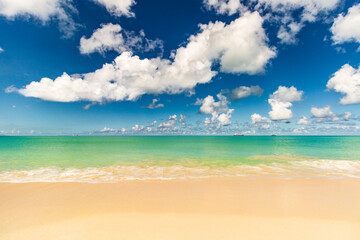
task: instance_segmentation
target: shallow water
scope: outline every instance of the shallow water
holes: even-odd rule
[[[241,137],[229,136],[114,136],[70,137],[63,136],[59,137],[0,137],[0,182],[67,181],[94,182],[113,182],[137,179],[143,180],[154,179],[181,179],[215,177],[217,176],[238,177],[248,176],[255,177],[259,176],[289,178],[316,177],[360,177],[360,137],[345,137],[333,136],[329,137],[299,136],[245,136]]]

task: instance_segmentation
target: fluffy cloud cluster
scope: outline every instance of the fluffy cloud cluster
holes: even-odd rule
[[[230,95],[230,99],[235,101],[240,99],[248,97],[252,95],[255,96],[261,96],[264,90],[259,86],[258,85],[256,86],[247,87],[245,86],[241,86],[232,90]]]
[[[296,36],[304,26],[306,22],[314,22],[320,14],[327,14],[338,6],[341,0],[252,0],[258,2],[257,6],[258,8],[271,9],[272,12],[279,14],[282,24],[279,30],[277,35],[281,42],[287,44],[293,44],[297,42]],[[295,21],[292,15],[292,12],[300,10],[301,15],[299,21]]]
[[[289,44],[293,44],[297,42],[296,36],[300,31],[304,25],[302,22],[298,22],[290,21],[282,25],[281,26],[278,32],[277,36],[280,40],[281,43]]]
[[[139,50],[148,51],[153,50],[159,47],[162,49],[162,42],[158,39],[154,40],[150,40],[146,38],[144,32],[142,31],[137,35],[133,34],[135,33],[125,31],[124,34],[120,25],[116,24],[108,23],[110,24],[103,24],[100,28],[95,30],[91,36],[92,37],[86,38],[84,35],[80,40],[80,45],[79,49],[82,54],[90,54],[96,52],[103,54],[107,51],[113,50],[119,53],[126,51]]]
[[[171,129],[175,127],[177,122],[177,116],[176,114],[174,115],[169,116],[168,120],[159,124],[158,129]]]
[[[108,12],[115,16],[119,17],[122,16],[133,17],[134,15],[134,13],[130,11],[131,7],[135,4],[135,0],[92,0],[95,2],[102,5],[106,8]]]
[[[199,112],[202,114],[208,114],[212,115],[211,119],[206,117],[205,122],[205,126],[209,127],[215,127],[215,124],[218,123],[218,127],[230,125],[231,123],[230,119],[232,116],[233,111],[234,113],[234,109],[229,109],[228,105],[230,104],[226,97],[219,93],[216,97],[220,100],[216,102],[213,96],[210,96],[210,95],[205,98],[200,100],[199,98],[195,104],[197,105],[201,105]]]
[[[303,116],[301,116],[298,121],[297,124],[300,125],[307,125],[311,124],[311,122],[307,117]]]
[[[314,107],[311,108],[311,112],[316,122],[320,123],[323,122],[340,122],[338,121],[346,122],[354,118],[351,112],[346,112],[342,114],[336,114],[332,111],[330,106],[326,106],[322,108]]]
[[[331,31],[333,34],[332,38],[336,45],[337,44],[338,44],[346,42],[350,42],[354,41],[355,42],[360,43],[360,4],[357,4],[348,9],[347,15],[341,14],[335,19],[333,24],[331,28]]]
[[[301,101],[303,93],[303,91],[299,91],[293,86],[289,88],[283,86],[279,86],[278,90],[273,93],[268,100],[269,103],[272,109],[269,113],[270,118],[273,120],[277,120],[288,121],[294,117],[291,109],[289,109],[293,106],[291,102]]]
[[[324,118],[336,116],[335,115],[332,111],[330,107],[331,106],[326,106],[322,108],[314,107],[311,108],[311,113],[312,113],[314,117],[319,118]]]
[[[0,14],[10,19],[22,15],[35,17],[43,21],[48,21],[51,17],[61,15],[66,15],[64,9],[64,5],[69,4],[69,1],[65,0],[29,0],[25,1],[21,0],[0,0]]]
[[[65,37],[70,37],[76,29],[76,25],[68,12],[77,12],[71,3],[71,0],[25,0],[27,1],[19,0],[0,0],[0,15],[4,16],[8,19],[12,20],[19,16],[23,16],[27,18],[32,17],[40,20],[44,23],[48,21],[53,18],[59,20],[59,29],[63,32]]]
[[[271,120],[270,119],[266,117],[262,117],[261,115],[254,113],[256,114],[251,115],[251,123],[256,127],[260,129],[269,129],[270,127]]]
[[[189,132],[189,130],[185,120],[185,115],[180,114],[178,118],[178,115],[174,114],[169,116],[168,120],[159,123],[157,127],[156,128],[157,121],[154,121],[150,123],[150,124],[146,126],[137,124],[132,127],[132,133],[135,134],[153,135],[172,134],[184,134],[185,132]],[[179,128],[178,123],[182,124]]]
[[[132,128],[132,130],[135,134],[136,133],[140,132],[144,130],[144,126],[142,125],[135,124]]]
[[[232,15],[240,11],[245,11],[246,7],[242,4],[241,4],[240,0],[204,0],[203,2],[205,6],[208,10],[213,10],[218,14],[223,14]]]
[[[322,108],[314,107],[311,108],[311,112],[314,118],[316,118],[316,122],[327,122],[338,121],[339,119],[333,111],[332,111],[330,106],[326,106]]]
[[[254,8],[261,11],[268,9],[274,12],[288,12],[300,9],[302,14],[301,16],[303,20],[310,21],[314,21],[319,13],[326,13],[336,8],[339,4],[341,0],[250,0],[248,6],[255,6]],[[241,11],[246,8],[241,2],[240,0],[203,0],[204,4],[206,8],[210,10],[215,10],[219,14],[226,14],[231,15]]]
[[[20,16],[27,18],[32,17],[38,19],[43,22],[43,24],[52,19],[58,20],[60,30],[64,33],[64,37],[71,37],[76,29],[78,24],[75,23],[70,14],[78,13],[71,0],[0,0],[0,15],[4,16],[8,19],[12,20]],[[134,15],[129,9],[135,4],[135,0],[92,0],[95,2],[105,7],[109,13],[115,16],[122,16],[133,17]]]
[[[108,135],[112,135],[125,134],[127,131],[128,130],[124,128],[118,129],[114,129],[106,127],[104,127],[104,128],[100,130],[100,133]]]
[[[82,54],[89,54],[95,52],[103,53],[110,50],[115,50],[121,52],[125,50],[124,45],[124,39],[121,30],[122,30],[121,26],[117,24],[113,24],[109,23],[110,24],[105,24],[101,26],[101,28],[95,30],[91,37],[87,39],[84,35],[80,40],[80,45],[79,49]]]
[[[303,26],[305,22],[314,22],[320,14],[327,14],[338,6],[341,0],[251,0],[247,2],[248,7],[243,5],[240,0],[203,0],[205,7],[209,10],[213,10],[218,14],[224,14],[231,15],[237,13],[242,13],[250,9],[259,11],[265,15],[269,21],[276,21],[282,23],[278,32],[278,38],[280,39],[281,43],[290,44],[296,43],[296,36]],[[300,13],[300,20],[295,21],[293,14],[296,11]],[[272,15],[270,18],[268,15],[269,11]]]
[[[327,83],[327,88],[346,95],[340,99],[340,104],[351,104],[360,103],[360,66],[357,70],[348,64],[345,64],[337,71]]]
[[[201,31],[196,35],[191,36],[187,45],[178,49],[173,54],[171,60],[158,58],[142,59],[128,51],[124,52],[111,63],[102,65],[103,67],[91,73],[70,76],[66,73],[55,79],[43,78],[38,82],[32,82],[23,89],[12,89],[27,97],[34,97],[50,101],[66,102],[83,101],[101,102],[110,101],[135,100],[145,94],[160,94],[164,93],[175,94],[190,91],[198,84],[208,83],[217,72],[212,70],[212,66],[215,61],[219,63],[221,72],[255,74],[263,71],[268,61],[276,55],[275,50],[267,46],[267,39],[262,24],[264,19],[256,12],[248,13],[227,25],[221,21],[200,26]]]
[[[299,9],[303,9],[302,14],[302,19],[308,21],[314,21],[319,13],[326,13],[336,8],[339,4],[341,0],[251,0],[257,2],[258,2],[258,6],[263,5],[268,8],[270,8],[274,11],[284,12]]]

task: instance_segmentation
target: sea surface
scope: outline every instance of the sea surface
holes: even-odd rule
[[[360,137],[344,136],[177,136],[62,136],[57,137],[0,137],[0,182],[117,182],[129,180],[180,180],[215,177],[242,177],[255,178],[259,177],[274,178],[360,178]]]

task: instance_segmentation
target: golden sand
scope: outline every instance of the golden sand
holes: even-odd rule
[[[261,239],[304,239],[329,240],[336,239],[347,240],[360,239],[360,179],[316,179],[300,180],[260,179],[252,180],[243,178],[233,179],[214,178],[205,180],[169,181],[152,181],[148,182],[132,181],[117,183],[92,184],[86,183],[0,183],[0,240],[47,239],[81,240],[98,239]]]

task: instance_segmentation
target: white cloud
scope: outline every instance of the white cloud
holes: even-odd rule
[[[311,113],[312,113],[314,117],[318,118],[322,118],[331,117],[335,116],[335,115],[332,111],[330,106],[326,106],[322,108],[314,107],[311,108]]]
[[[158,48],[163,49],[162,42],[158,39],[154,40],[150,40],[145,37],[145,34],[142,30],[137,36],[134,32],[123,31],[120,25],[116,24],[109,23],[101,25],[101,28],[96,29],[91,36],[92,37],[86,38],[85,36],[81,37],[80,41],[80,45],[79,49],[81,54],[90,54],[96,52],[103,54],[108,51],[112,50],[121,53],[125,51],[140,50],[145,51],[149,51]]]
[[[247,11],[258,11],[265,16],[265,19],[271,22],[276,22],[281,24],[277,35],[281,43],[286,44],[295,44],[297,41],[296,36],[304,26],[306,22],[313,22],[317,20],[320,15],[327,15],[332,11],[337,8],[341,0],[251,0],[247,2],[247,6],[243,5],[240,0],[204,0],[203,2],[207,10],[213,10],[218,14],[223,14],[232,15],[237,13],[242,14]],[[295,20],[293,16],[299,14],[300,16],[299,20]]]
[[[348,122],[351,120],[356,119],[351,112],[346,112],[342,114],[336,114],[332,111],[330,106],[326,106],[321,108],[316,107],[312,107],[311,109],[312,117],[316,119],[314,120],[318,123],[322,123],[326,122],[334,124],[334,123],[339,124],[348,125],[355,124],[352,122]]]
[[[90,38],[86,39],[85,36],[81,37],[80,42],[80,52],[83,54],[89,54],[95,52],[103,53],[110,50],[115,50],[121,52],[125,50],[124,45],[124,39],[121,33],[122,29],[120,25],[116,24],[108,23],[110,24],[105,24],[101,26],[101,28],[95,30]]]
[[[344,94],[345,96],[340,99],[340,104],[351,104],[360,103],[360,66],[357,70],[348,64],[344,64],[337,72],[335,72],[331,79],[327,83],[327,88],[332,89],[337,92]]]
[[[151,101],[153,102],[148,105],[149,106],[144,106],[141,108],[155,109],[159,108],[163,108],[164,106],[164,104],[158,103],[160,104],[155,104],[160,100],[158,99],[154,99]]]
[[[128,130],[124,128],[118,129],[114,129],[106,127],[105,127],[99,131],[104,134],[125,134],[127,131]]]
[[[316,122],[331,122],[338,121],[340,120],[339,116],[338,116],[332,111],[330,106],[326,106],[322,108],[314,107],[312,107],[311,110],[312,115],[316,118]]]
[[[180,114],[180,118],[179,121],[180,123],[184,123],[186,120],[186,115]]]
[[[263,117],[261,115],[254,113],[256,114],[251,115],[251,123],[258,128],[263,129],[269,129],[270,127],[271,120],[269,118]]]
[[[5,17],[10,20],[13,20],[17,17],[22,16],[26,18],[32,17],[40,20],[44,23],[52,19],[57,19],[59,22],[59,29],[63,32],[65,37],[70,37],[76,29],[76,25],[73,20],[69,14],[69,12],[76,12],[75,8],[71,5],[71,0],[11,0],[0,0],[0,15],[6,16]]]
[[[311,124],[311,122],[307,117],[303,116],[301,116],[298,121],[297,124],[300,125],[307,125]]]
[[[21,94],[27,97],[34,97],[50,101],[66,102],[81,101],[91,101],[95,102],[112,101],[135,100],[145,94],[176,94],[190,91],[198,84],[208,83],[217,72],[212,70],[212,66],[215,61],[219,63],[221,72],[256,74],[262,72],[268,61],[276,55],[275,50],[267,47],[267,38],[262,27],[263,20],[258,13],[246,13],[226,26],[222,21],[200,26],[201,31],[196,35],[191,36],[187,45],[178,49],[172,55],[172,60],[158,58],[142,59],[130,52],[124,52],[110,64],[104,64],[103,67],[91,73],[70,76],[66,73],[54,80],[47,78],[43,78],[38,82],[32,82],[22,89],[16,90]]]
[[[204,0],[203,2],[205,6],[208,10],[213,10],[218,14],[223,14],[232,15],[238,12],[243,12],[247,9],[246,8],[243,4],[241,4],[240,0]]]
[[[282,44],[295,44],[297,40],[296,36],[305,25],[306,22],[313,22],[317,20],[320,15],[326,15],[330,12],[337,8],[341,0],[252,0],[250,1],[257,4],[255,8],[267,15],[270,9],[272,14],[273,15],[268,17],[269,21],[279,21],[280,19],[281,24],[277,36]],[[296,10],[300,15],[300,20],[295,20],[293,16]]]
[[[293,106],[291,102],[301,101],[303,93],[303,91],[299,91],[293,86],[289,88],[283,86],[279,86],[278,90],[273,93],[268,100],[269,104],[270,104],[272,109],[269,113],[270,118],[273,120],[278,120],[287,121],[293,118],[294,117],[291,109],[289,109]]]
[[[346,121],[351,120],[349,119],[353,118],[353,116],[351,112],[345,112],[343,116],[343,119]]]
[[[352,42],[352,41],[360,43],[360,4],[357,4],[348,9],[348,11],[346,15],[342,14],[338,14],[340,15],[335,19],[333,24],[330,30],[333,34],[332,38],[335,44],[340,44],[346,42]]]
[[[309,22],[315,21],[317,16],[321,13],[327,13],[330,11],[335,9],[339,4],[341,0],[252,0],[253,2],[257,2],[259,7],[271,8],[272,11],[279,12],[287,12],[295,10],[300,9],[302,10],[301,15],[302,21],[311,21]]]
[[[0,47],[0,53],[4,52],[4,49]]]
[[[241,86],[232,90],[230,95],[230,99],[233,100],[237,100],[251,96],[251,95],[256,96],[261,96],[264,90],[259,86],[258,85],[256,86],[247,87],[245,86]]]
[[[218,123],[218,127],[230,125],[231,123],[230,119],[234,110],[235,109],[229,109],[228,105],[230,104],[226,97],[220,93],[216,96],[219,100],[217,103],[214,98],[214,97],[209,95],[205,98],[201,100],[197,99],[196,105],[201,105],[199,112],[202,114],[208,114],[212,115],[212,119],[206,118],[205,121],[205,126],[210,127],[215,127],[214,125],[217,121]]]
[[[92,0],[102,5],[107,9],[107,11],[113,15],[118,17],[123,16],[131,17],[135,16],[133,12],[130,11],[131,7],[136,3],[135,0]]]
[[[132,128],[132,130],[134,133],[138,133],[143,131],[144,130],[144,126],[142,125],[135,124]]]
[[[281,25],[279,30],[277,36],[280,40],[281,43],[289,44],[293,44],[297,42],[296,36],[300,31],[304,25],[300,22],[295,22],[293,21],[289,23]]]
[[[176,126],[177,120],[177,116],[176,114],[174,115],[169,116],[168,120],[165,122],[160,123],[158,127],[158,129],[172,129]]]

